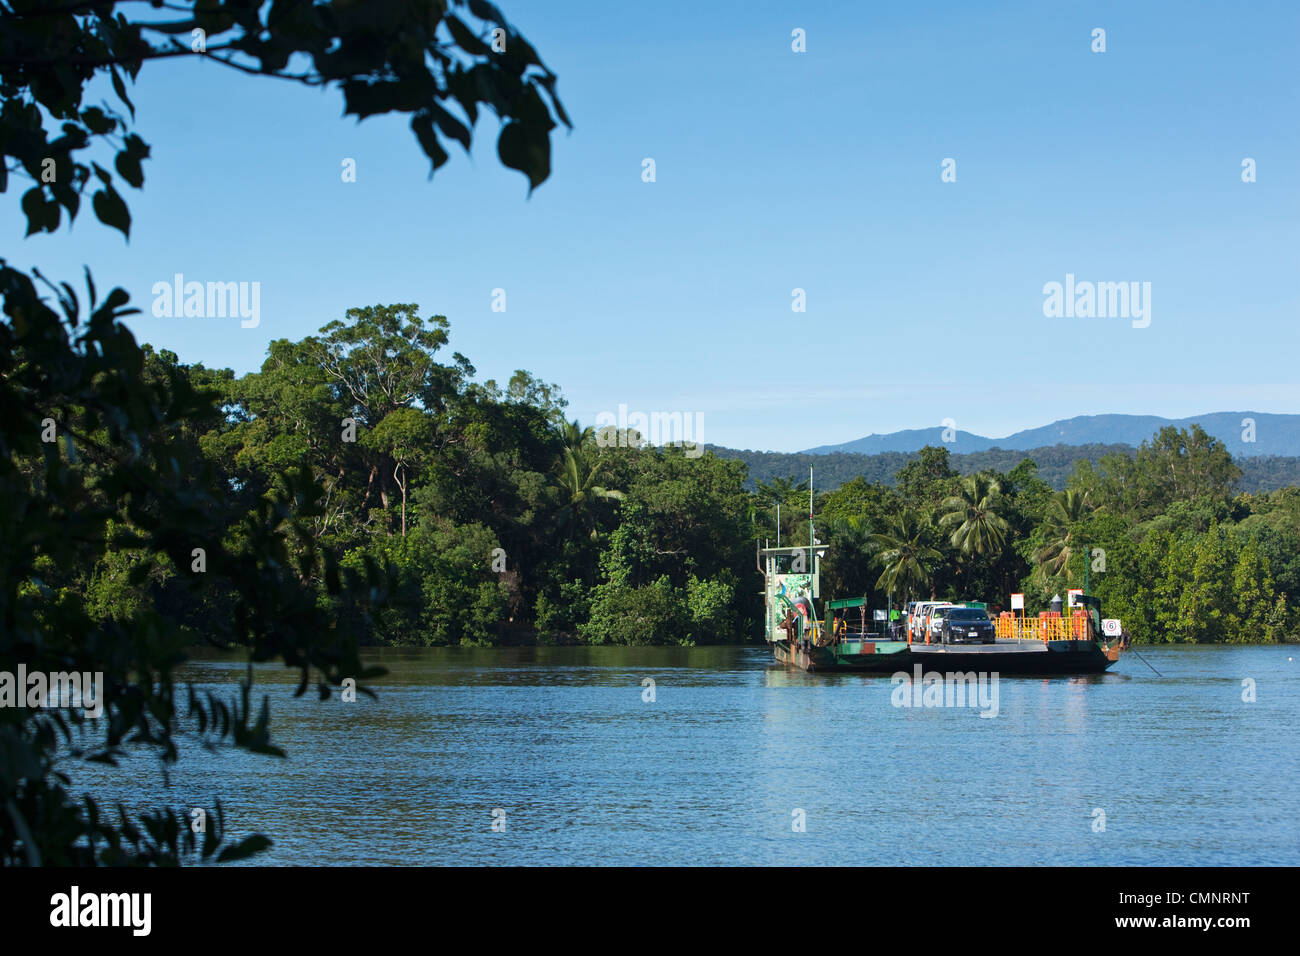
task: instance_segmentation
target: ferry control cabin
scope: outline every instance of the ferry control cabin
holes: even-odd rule
[[[827,601],[822,608],[822,616],[818,620],[816,603],[820,598],[820,563],[827,550],[826,546],[813,546],[811,562],[809,546],[762,548],[759,552],[759,570],[764,574],[765,637],[768,642],[805,641],[821,646],[833,643],[847,645],[891,639],[891,629],[902,632],[902,609],[888,611],[869,609],[865,598],[851,598]]]

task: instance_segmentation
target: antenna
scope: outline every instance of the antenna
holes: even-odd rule
[[[812,570],[814,566],[814,544],[813,521],[813,500],[814,496],[813,487],[813,467],[810,465],[809,492],[809,557],[809,569]]]

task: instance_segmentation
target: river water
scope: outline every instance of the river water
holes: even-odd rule
[[[73,780],[132,805],[209,806],[219,796],[233,833],[266,832],[275,846],[256,860],[265,864],[410,864],[1285,865],[1300,865],[1300,647],[1141,648],[1158,675],[1130,653],[1105,676],[999,679],[996,717],[981,717],[979,707],[900,707],[889,676],[811,675],[772,664],[769,651],[756,647],[451,649],[389,650],[370,655],[391,673],[370,683],[379,700],[293,699],[293,675],[281,667],[258,666],[258,688],[270,694],[274,737],[288,759],[188,747],[167,788],[156,760],[132,757],[122,773],[86,765]],[[180,676],[231,693],[246,669],[233,657],[194,660]],[[1246,680],[1254,681],[1254,702],[1243,701]]]

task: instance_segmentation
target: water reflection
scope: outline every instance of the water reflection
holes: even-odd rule
[[[1007,864],[1295,864],[1300,861],[1300,748],[1292,731],[1300,714],[1300,670],[1275,648],[1144,648],[1163,678],[1128,658],[1106,675],[1075,678],[1001,678],[999,716],[986,720],[974,709],[893,707],[889,675],[810,674],[773,664],[766,648],[545,647],[497,649],[392,649],[366,654],[390,672],[372,683],[379,698],[350,704],[293,698],[294,672],[260,665],[257,679],[271,695],[274,733],[289,759],[189,750],[165,792],[155,763],[133,759],[124,775],[91,766],[75,771],[78,783],[110,783],[132,805],[209,803],[219,795],[236,830],[268,832],[277,842],[263,863],[575,864],[588,863]],[[245,672],[240,660],[210,654],[186,666],[183,677],[230,691]],[[1256,679],[1257,702],[1241,702],[1241,674]],[[1106,807],[1108,831],[1094,833],[1091,813]],[[492,832],[493,809],[505,810],[507,830]],[[654,680],[654,699],[646,700],[644,679]],[[802,810],[803,833],[791,827]]]

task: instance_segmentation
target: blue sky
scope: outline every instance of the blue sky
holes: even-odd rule
[[[145,314],[129,322],[139,338],[210,366],[256,370],[272,338],[302,338],[354,306],[408,301],[451,319],[451,346],[502,383],[518,367],[559,384],[584,424],[616,408],[698,413],[706,442],[786,451],[954,419],[960,429],[995,437],[1078,414],[1121,412],[1178,417],[1216,410],[1297,411],[1296,324],[1300,316],[1300,7],[1293,3],[884,3],[662,2],[651,5],[502,0],[502,6],[555,72],[575,130],[556,134],[552,178],[528,198],[525,178],[498,165],[493,117],[481,117],[473,156],[459,153],[434,177],[403,119],[342,119],[342,95],[252,78],[187,58],[146,65],[134,90],[138,130],[153,149],[143,192],[129,191],[134,223],[130,244],[85,213],[72,230],[7,246],[13,263],[74,280],[88,263],[101,285],[122,284]],[[180,272],[189,280],[261,282],[261,325],[245,330],[236,319],[152,317],[152,286]],[[1137,329],[1125,318],[1045,318],[1042,287],[1069,274],[1082,280],[1151,282],[1151,326]],[[342,159],[356,159],[357,183],[341,182]],[[942,160],[956,159],[957,182],[940,182]],[[1240,181],[1244,157],[1256,160],[1258,182]],[[806,30],[807,53],[791,52],[792,29]],[[806,290],[807,312],[791,312],[792,289]],[[1093,28],[1106,29],[1106,53],[1091,52]],[[506,290],[506,312],[491,311],[492,289]],[[656,182],[641,181],[645,157],[656,160]]]

